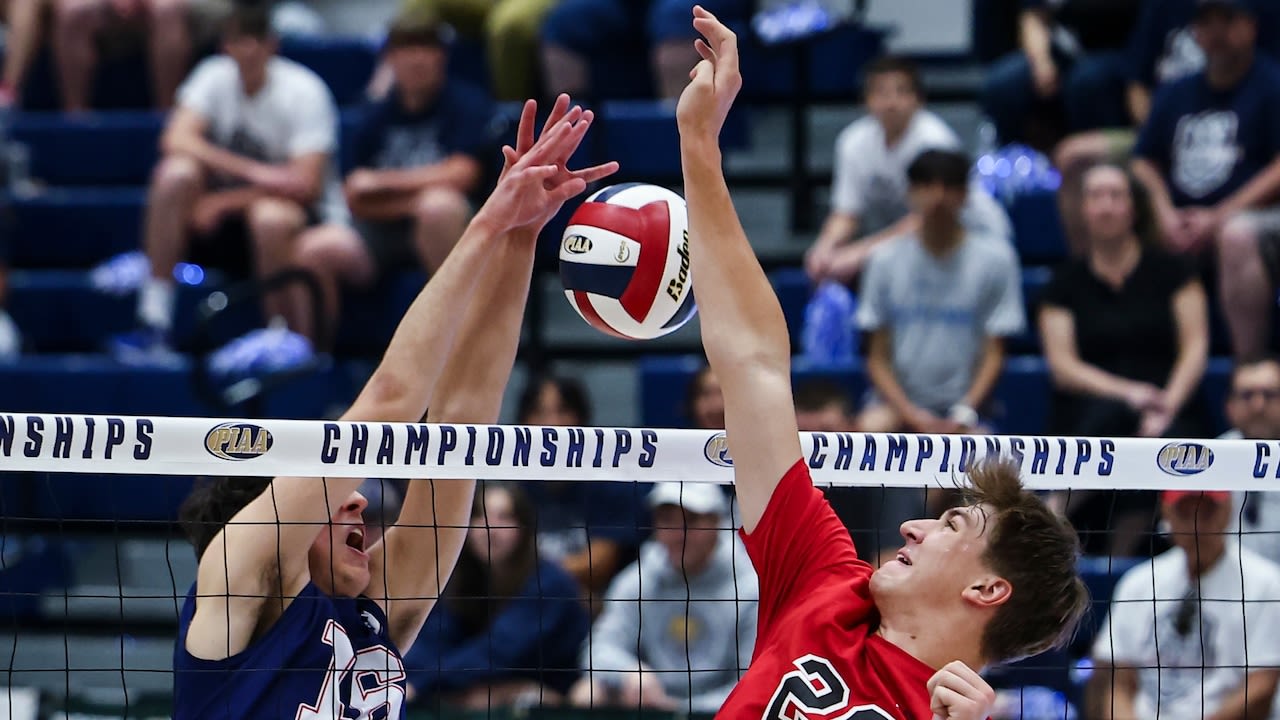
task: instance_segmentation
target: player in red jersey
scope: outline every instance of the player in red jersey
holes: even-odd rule
[[[704,350],[723,387],[727,436],[743,523],[742,535],[760,579],[758,638],[750,667],[719,713],[719,717],[776,720],[835,718],[843,720],[975,720],[987,717],[995,694],[977,672],[984,667],[1041,652],[1070,638],[1087,605],[1087,593],[1075,569],[1079,545],[1073,530],[1021,485],[1016,467],[1006,463],[985,464],[969,471],[969,502],[939,517],[903,523],[904,545],[896,560],[876,570],[857,556],[851,538],[811,480],[801,453],[790,388],[790,344],[782,311],[739,223],[722,173],[718,134],[740,86],[735,35],[703,8],[694,7],[694,26],[705,39],[694,43],[703,59],[694,69],[677,109],[689,227],[692,275],[696,280]]]

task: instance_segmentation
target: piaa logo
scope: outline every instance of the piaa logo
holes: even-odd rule
[[[1210,468],[1214,459],[1213,450],[1201,444],[1190,442],[1170,443],[1160,449],[1157,459],[1157,465],[1165,473],[1177,476],[1190,476],[1198,474]]]
[[[704,455],[708,461],[715,465],[722,467],[733,467],[733,461],[730,455],[725,432],[721,432],[711,437],[706,444],[704,448]]]
[[[271,449],[273,442],[272,434],[265,428],[250,423],[225,423],[215,427],[208,432],[205,439],[206,450],[212,455],[225,460],[240,461],[252,459],[265,454]]]
[[[565,252],[572,254],[584,254],[590,251],[593,246],[590,239],[582,235],[570,235],[565,238],[563,243]]]

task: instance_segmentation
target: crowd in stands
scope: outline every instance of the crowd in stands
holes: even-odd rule
[[[1005,431],[993,395],[1014,339],[1033,329],[1053,382],[1048,432],[1068,436],[1205,438],[1217,433],[1202,385],[1220,316],[1234,364],[1225,410],[1233,438],[1280,439],[1280,363],[1273,360],[1280,244],[1280,6],[1266,0],[1022,0],[1009,10],[1013,49],[990,64],[979,100],[1001,143],[1025,143],[1051,160],[1063,176],[1058,201],[1071,256],[1057,268],[1027,317],[1017,240],[1005,208],[973,175],[965,141],[927,106],[920,73],[904,58],[882,57],[862,72],[866,115],[850,123],[837,139],[829,213],[802,265],[811,283],[845,285],[857,294],[856,328],[865,336],[866,397],[850,397],[839,383],[809,382],[795,388],[801,430],[978,434]],[[8,113],[21,113],[30,69],[46,46],[54,62],[61,110],[83,114],[96,106],[93,75],[104,54],[142,51],[149,59],[151,105],[168,113],[139,240],[151,273],[138,287],[136,330],[113,340],[110,350],[127,363],[171,358],[176,264],[187,261],[262,279],[295,267],[315,278],[319,305],[298,285],[264,295],[265,328],[237,341],[267,350],[287,331],[326,353],[345,294],[412,267],[431,273],[447,256],[493,178],[500,132],[496,102],[563,93],[592,96],[613,60],[648,64],[654,98],[676,98],[694,61],[687,0],[408,0],[388,30],[343,176],[338,103],[317,73],[278,54],[282,17],[266,2],[195,0],[8,0],[0,4],[8,28],[0,100]],[[710,712],[718,708],[749,660],[755,635],[755,576],[733,527],[733,498],[710,485],[516,482],[484,484],[477,493],[468,541],[455,573],[407,661],[413,700],[470,709],[543,703]],[[1051,502],[1079,528],[1085,553],[1145,558],[1119,582],[1111,615],[1093,641],[1092,717],[1156,717],[1156,707],[1224,708],[1221,717],[1263,717],[1276,692],[1280,669],[1280,498],[1261,493],[1097,492],[1056,493]],[[941,509],[947,493],[869,487],[828,492],[865,558],[897,548],[902,521]],[[546,426],[591,425],[592,403],[582,385],[548,375],[530,380],[519,401],[518,422]],[[714,373],[703,367],[690,383],[683,410],[689,428],[722,429],[725,410]],[[490,86],[475,88],[447,71],[456,33],[485,44]],[[18,354],[20,333],[3,310],[7,276],[0,234],[0,357]],[[702,3],[739,23],[754,9],[743,0]],[[392,513],[398,490],[389,483],[379,492]]]

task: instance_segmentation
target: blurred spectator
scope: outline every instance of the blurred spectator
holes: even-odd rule
[[[972,432],[979,427],[978,409],[983,407],[1000,374],[1004,359],[1004,338],[1021,332],[1025,323],[1018,263],[1011,247],[1000,243],[984,242],[961,224],[961,210],[966,200],[969,164],[963,153],[929,149],[913,161],[908,170],[912,209],[921,216],[920,231],[876,250],[865,273],[857,316],[859,328],[870,334],[867,370],[875,391],[856,422],[866,432],[894,432],[906,429],[928,433]]]
[[[803,432],[848,432],[854,429],[853,414],[853,406],[848,394],[839,384],[828,380],[810,380],[797,385],[793,393],[799,430]]]
[[[547,17],[542,29],[542,59],[545,89],[550,97],[563,92],[575,96],[589,96],[591,88],[608,87],[608,78],[591,78],[591,61],[602,56],[619,53],[621,48],[632,48],[637,39],[642,39],[648,49],[657,94],[660,99],[675,100],[689,81],[689,71],[700,59],[693,47],[692,10],[694,0],[562,0]],[[699,4],[727,22],[746,18],[752,10],[749,0],[707,0]]]
[[[642,549],[639,560],[626,568],[608,589],[604,608],[582,652],[581,665],[588,673],[571,691],[571,703],[581,707],[615,706],[702,713],[716,713],[748,665],[755,643],[758,594],[757,578],[748,556],[728,524],[728,507],[720,488],[707,484],[659,483],[648,498],[654,513],[654,536]]]
[[[704,364],[691,380],[686,390],[684,413],[694,429],[723,429],[725,424],[724,419],[724,401],[719,380],[709,365]]]
[[[1099,164],[1084,174],[1083,214],[1089,242],[1087,257],[1071,260],[1057,270],[1042,296],[1039,323],[1044,350],[1055,387],[1049,430],[1054,435],[1118,437],[1206,437],[1209,431],[1198,391],[1207,363],[1209,344],[1208,311],[1204,289],[1189,264],[1160,250],[1148,195],[1130,174],[1116,165]],[[1053,501],[1081,533],[1086,552],[1121,555],[1138,555],[1150,531],[1156,500],[1154,493],[1076,490],[1055,494]]]
[[[1270,341],[1275,272],[1280,268],[1280,212],[1272,205],[1280,188],[1280,121],[1280,66],[1255,52],[1258,24],[1250,0],[1205,0],[1198,6],[1194,32],[1207,60],[1204,70],[1163,87],[1155,97],[1147,124],[1142,129],[1135,149],[1134,172],[1150,190],[1163,239],[1174,252],[1197,252],[1211,245],[1216,245],[1222,306],[1237,358],[1260,358]]]
[[[887,240],[918,232],[921,218],[908,207],[907,167],[924,149],[960,149],[959,137],[940,117],[923,107],[923,91],[918,71],[909,61],[895,57],[882,57],[864,69],[866,103],[869,114],[846,127],[837,138],[830,212],[815,243],[805,256],[805,271],[815,283],[829,278],[848,283],[863,269],[873,248]],[[963,216],[965,226],[975,234],[1010,239],[1011,225],[1003,210],[987,192],[975,184],[970,189]]]
[[[902,543],[898,525],[884,513],[886,506],[885,493],[905,495],[895,507],[905,507],[901,514],[904,519],[917,516],[915,510],[923,507],[920,492],[909,489],[831,486],[822,488],[834,511],[849,531],[861,557],[874,558],[878,556],[882,548],[898,549]],[[798,429],[802,432],[851,432],[856,430],[854,407],[848,394],[838,383],[823,379],[798,382],[793,392]]]
[[[1207,430],[1197,392],[1207,364],[1209,340],[1207,301],[1203,287],[1189,264],[1161,250],[1146,192],[1123,168],[1103,163],[1085,174],[1083,210],[1090,239],[1088,257],[1069,261],[1056,270],[1042,297],[1039,321],[1046,356],[1057,391],[1049,430],[1052,434],[1094,436],[1203,437]]]
[[[70,113],[90,110],[94,78],[101,56],[144,44],[148,56],[154,105],[165,110],[175,104],[175,95],[193,60],[193,47],[191,5],[202,0],[43,0],[52,4],[52,47],[56,61],[63,108]],[[29,7],[29,0],[9,0],[10,10],[25,30],[38,26],[38,20],[30,26],[30,13],[39,13]],[[31,56],[27,45],[21,44],[18,63],[29,65]]]
[[[1096,637],[1092,652],[1095,668],[1089,687],[1090,717],[1111,719],[1150,718],[1277,718],[1272,702],[1280,675],[1280,601],[1280,567],[1225,540],[1232,507],[1229,492],[1164,491],[1162,507],[1174,548],[1128,571],[1115,588],[1109,614]]]
[[[486,51],[492,91],[497,99],[503,101],[519,101],[538,96],[540,77],[538,66],[540,34],[545,17],[560,0],[403,0],[405,9],[432,13],[467,37],[482,40]]]
[[[324,312],[330,326],[336,326],[343,284],[364,289],[394,273],[420,265],[434,274],[463,233],[472,212],[468,196],[480,187],[493,144],[494,108],[483,92],[447,75],[447,29],[429,16],[409,14],[396,18],[387,36],[385,56],[394,73],[393,87],[388,97],[368,105],[355,144],[355,169],[346,177],[345,194],[354,222],[326,224],[304,232],[296,244],[291,263],[312,273],[320,282],[325,300]],[[304,297],[298,291],[289,312],[290,328],[313,339],[317,333]]]
[[[236,5],[223,28],[223,54],[204,60],[179,90],[178,106],[169,118],[161,142],[163,157],[153,173],[144,222],[144,246],[151,265],[151,275],[139,291],[138,318],[142,330],[117,339],[113,348],[125,359],[166,353],[174,306],[173,266],[190,253],[194,262],[267,278],[286,267],[298,235],[309,223],[340,220],[347,212],[331,170],[331,158],[337,146],[337,118],[334,100],[323,80],[302,65],[276,55],[278,43],[270,28],[269,11],[261,4]],[[267,317],[282,316],[287,306],[281,292],[267,298]]]
[[[1140,0],[1101,2],[1094,0],[1023,0],[1019,24],[1019,50],[998,61],[989,71],[982,94],[981,105],[994,122],[1000,142],[1025,142],[1047,153],[1065,133],[1121,126],[1126,123],[1125,84],[1127,68],[1124,50],[1138,13]]]
[[[555,703],[567,692],[577,676],[576,655],[590,628],[589,616],[579,599],[577,584],[555,563],[537,556],[533,528],[535,523],[534,508],[515,485],[483,483],[478,488],[468,537],[449,582],[414,645],[405,654],[408,700],[421,704],[479,710],[521,704]]]
[[[1273,357],[1239,364],[1233,369],[1230,392],[1226,404],[1226,415],[1233,428],[1223,435],[1224,439],[1274,440],[1280,437],[1280,362]],[[1280,564],[1280,493],[1274,492],[1235,493],[1229,533],[1239,533],[1241,546]]]
[[[642,498],[643,487],[636,483],[524,481],[520,484],[536,507],[538,552],[540,558],[557,562],[574,577],[593,606],[617,573],[635,557],[645,520]],[[591,409],[585,388],[575,380],[548,377],[531,380],[519,398],[518,423],[526,425],[561,426],[583,426],[591,424]]]
[[[1138,127],[1145,123],[1150,113],[1152,96],[1157,88],[1203,70],[1206,56],[1196,41],[1194,22],[1201,0],[1147,0],[1143,6],[1128,47],[1128,79],[1126,98],[1129,117]],[[1083,252],[1078,204],[1080,172],[1098,161],[1127,159],[1136,139],[1136,132],[1126,123],[1124,127],[1078,133],[1067,138],[1055,149],[1055,164],[1064,172],[1061,210],[1072,247]],[[1265,51],[1273,59],[1280,58],[1280,15],[1275,4],[1258,4],[1259,49]]]

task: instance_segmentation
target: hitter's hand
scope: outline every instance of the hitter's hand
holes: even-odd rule
[[[691,81],[682,93],[677,103],[677,124],[682,136],[694,136],[700,139],[717,138],[735,98],[742,85],[738,64],[737,36],[712,14],[700,6],[693,6],[693,27],[702,37],[696,39],[694,45],[701,59],[690,73]]]
[[[931,700],[931,709],[934,714],[934,720],[984,720],[989,717],[996,698],[995,691],[976,672],[960,661],[953,661],[934,674],[927,684]]]

